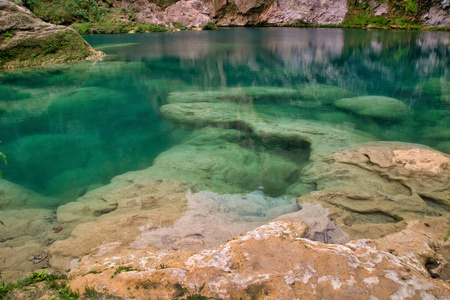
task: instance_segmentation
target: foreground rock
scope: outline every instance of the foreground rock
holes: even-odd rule
[[[11,2],[5,0],[0,2],[0,68],[15,68],[53,64],[81,60],[92,57],[99,57],[104,54],[102,52],[94,51],[82,38],[75,30],[67,27],[54,25],[44,22],[38,18],[28,10]]]
[[[307,227],[303,222],[277,221],[262,226],[228,242],[219,247],[202,251],[198,253],[165,251],[150,249],[144,251],[118,252],[114,245],[103,245],[95,255],[83,257],[79,265],[68,274],[72,276],[71,288],[81,290],[90,287],[100,291],[106,291],[122,297],[145,299],[149,294],[160,299],[174,299],[196,294],[210,297],[228,299],[291,299],[295,298],[310,299],[324,298],[329,299],[343,298],[358,299],[375,297],[379,299],[398,298],[427,298],[447,299],[450,295],[450,288],[448,284],[431,278],[428,272],[411,251],[397,255],[377,249],[376,244],[369,240],[359,240],[350,242],[345,245],[328,245],[303,238],[307,231]],[[415,236],[422,235],[412,232]],[[121,265],[123,271],[118,271]]]

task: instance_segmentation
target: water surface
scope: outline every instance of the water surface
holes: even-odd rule
[[[1,72],[0,77],[0,150],[7,156],[8,165],[0,164],[5,180],[42,195],[32,206],[53,208],[76,199],[90,190],[107,183],[115,176],[129,171],[149,168],[158,155],[187,141],[209,153],[221,153],[216,146],[222,143],[231,150],[254,154],[255,159],[242,166],[241,177],[230,176],[217,170],[207,179],[220,182],[212,191],[219,193],[236,192],[249,193],[259,188],[272,196],[283,196],[308,161],[310,153],[309,145],[275,140],[266,141],[239,124],[217,127],[203,123],[170,121],[161,115],[160,108],[167,103],[192,102],[231,102],[252,107],[252,114],[270,116],[284,122],[304,120],[365,132],[374,140],[411,142],[426,145],[450,154],[450,34],[445,32],[383,31],[295,28],[233,28],[214,31],[86,36],[86,40],[96,49],[106,52],[109,56],[102,61],[76,63],[53,67]],[[399,102],[385,104],[378,98],[350,107],[342,100],[358,96],[379,96],[393,98]],[[21,208],[22,203],[0,204],[2,209]],[[272,175],[278,172],[283,181],[276,181]],[[239,155],[225,157],[230,161]],[[5,192],[20,192],[17,188]]]

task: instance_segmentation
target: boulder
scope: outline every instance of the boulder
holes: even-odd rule
[[[362,97],[346,98],[340,99],[335,101],[334,105],[339,108],[353,112],[361,116],[383,119],[387,119],[396,120],[401,119],[410,114],[410,108],[405,104],[397,99],[381,96],[360,96]]]
[[[38,18],[28,10],[9,1],[5,0],[0,2],[0,54],[1,58],[0,63],[0,68],[15,68],[33,66],[47,65],[72,61],[83,60],[87,58],[101,57],[104,53],[93,50],[74,29],[63,26],[58,26],[44,22]]]

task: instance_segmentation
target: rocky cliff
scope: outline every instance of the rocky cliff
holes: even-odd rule
[[[294,25],[298,24],[315,25],[341,25],[349,27],[394,27],[411,28],[425,26],[446,27],[450,25],[450,6],[446,0],[423,3],[419,1],[406,1],[402,3],[395,1],[386,1],[360,0],[356,1],[336,0],[314,1],[298,0],[257,0],[247,1],[237,0],[233,1],[219,0],[202,0],[210,10],[213,17],[218,25],[262,25],[266,24],[281,25]]]
[[[425,27],[446,28],[450,26],[450,6],[447,0],[424,1],[412,0],[405,1],[343,0],[253,0],[249,1],[237,0],[111,0],[80,1],[76,0],[63,0],[56,3],[45,0],[23,0],[23,4],[44,20],[56,24],[73,25],[81,34],[98,33],[121,33],[133,31],[141,32],[146,31],[162,31],[170,29],[200,28],[207,24],[212,23],[223,26],[337,26],[363,28],[367,27],[386,28],[419,29]],[[149,28],[141,25],[154,26]]]
[[[89,57],[102,56],[101,52],[95,51],[88,45],[74,29],[63,26],[58,26],[44,22],[38,18],[28,10],[9,1],[0,1],[0,68],[16,68],[20,67],[44,65],[73,61],[82,60]]]

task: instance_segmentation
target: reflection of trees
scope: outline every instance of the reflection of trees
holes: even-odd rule
[[[157,69],[160,76],[181,79],[188,84],[206,88],[213,88],[218,86],[259,85],[293,86],[303,83],[326,83],[357,91],[362,94],[376,93],[401,99],[407,101],[418,100],[414,87],[428,78],[448,76],[449,60],[449,33],[417,32],[406,31],[398,32],[331,29],[272,28],[268,29],[254,29],[231,29],[208,33],[199,33],[174,36],[166,35],[166,39],[159,38],[156,44],[140,54],[150,70]],[[170,46],[162,46],[166,41]]]

